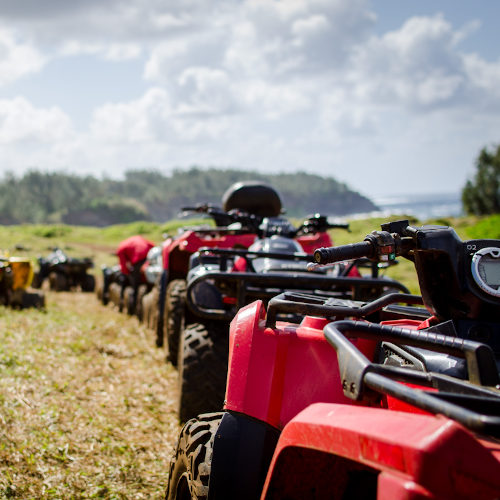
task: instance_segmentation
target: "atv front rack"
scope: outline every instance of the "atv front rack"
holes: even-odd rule
[[[240,257],[244,258],[247,264],[253,269],[252,260],[256,258],[262,258],[288,260],[298,262],[313,262],[313,255],[298,252],[294,253],[269,252],[255,251],[244,249],[228,249],[204,247],[199,249],[199,263],[206,264],[217,263],[221,271],[229,271],[229,265],[234,262],[235,257]]]
[[[416,330],[374,323],[365,320],[371,317],[375,321],[391,319],[395,316],[403,319],[426,320],[430,314],[422,307],[408,307],[397,305],[398,303],[423,304],[420,296],[395,293],[387,295],[368,303],[314,295],[286,292],[271,299],[267,309],[266,326],[275,328],[278,317],[285,314],[294,314],[299,318],[306,315],[327,318],[333,321],[324,328],[324,334],[328,342],[336,349],[343,391],[346,396],[355,400],[372,400],[383,394],[433,414],[441,414],[459,422],[471,430],[500,438],[500,380],[494,352],[489,345],[463,338],[437,333],[431,329]],[[417,365],[412,368],[388,365],[369,361],[349,339],[362,338],[378,341],[382,347],[385,343],[393,349],[415,347],[452,356],[464,360],[466,377],[462,379],[443,373],[427,370]],[[345,320],[345,318],[362,318],[366,321]],[[422,387],[418,389],[409,385]]]
[[[487,345],[482,343],[421,330],[413,330],[393,327],[358,321],[339,321],[328,324],[324,329],[324,334],[327,340],[336,350],[344,395],[358,401],[373,398],[374,393],[387,395],[433,414],[441,414],[459,422],[473,431],[500,437],[500,381],[493,350]],[[354,337],[393,342],[399,345],[419,347],[465,359],[467,368],[468,380],[462,380],[442,373],[428,372],[370,362],[355,346],[349,339]],[[416,389],[405,384],[418,385],[432,390]]]
[[[403,292],[394,294],[400,297],[407,297],[408,289],[398,281],[387,278],[378,278],[339,276],[330,275],[323,272],[319,273],[297,270],[280,270],[257,273],[253,268],[252,260],[256,258],[275,259],[294,262],[311,262],[312,256],[304,253],[286,253],[253,251],[242,249],[220,249],[205,248],[200,250],[197,256],[192,257],[191,268],[202,264],[205,268],[203,272],[189,280],[186,291],[188,308],[197,316],[206,319],[230,321],[234,316],[234,311],[255,300],[260,299],[266,302],[287,290],[303,294],[321,293],[322,297],[329,299],[349,298],[356,299],[367,296],[382,295],[384,289],[397,290]],[[197,285],[203,282],[210,283],[231,298],[234,307],[207,307],[197,302],[193,296]],[[243,257],[253,272],[231,272],[235,257]],[[410,299],[405,303],[421,303],[421,299]],[[286,311],[295,314],[296,311]],[[427,311],[424,317],[428,317]]]
[[[423,304],[421,296],[404,293],[390,293],[370,302],[350,300],[322,295],[311,295],[294,292],[285,292],[272,298],[269,303],[267,310],[266,325],[274,329],[278,315],[287,314],[294,314],[298,316],[312,316],[321,317],[333,320],[349,317],[364,318],[377,314],[377,321],[393,319],[413,319],[423,321],[431,316],[426,309],[419,307],[409,307],[397,305],[402,303],[406,304],[419,305]],[[357,282],[370,282],[371,280],[363,278],[348,278]],[[382,280],[372,280],[378,283]],[[389,281],[391,288],[393,283]]]
[[[189,226],[184,229],[187,231],[192,231],[195,233],[203,235],[226,236],[224,235],[244,235],[251,234],[255,232],[255,230],[248,228],[234,228],[234,229],[222,226],[206,227],[195,226],[190,227]]]
[[[389,288],[403,292],[391,294],[402,298],[406,301],[408,289],[399,282],[385,278],[353,278],[345,276],[330,276],[321,274],[293,272],[289,271],[260,273],[249,272],[208,271],[189,280],[186,291],[187,304],[190,310],[199,317],[207,319],[230,321],[234,316],[234,307],[226,308],[219,308],[209,307],[199,304],[193,296],[197,285],[203,282],[208,282],[216,286],[219,290],[227,292],[234,300],[234,306],[238,309],[251,302],[260,299],[267,302],[285,290],[306,293],[319,292],[328,299],[351,297],[359,297],[368,290],[380,296],[385,288]],[[421,303],[421,298],[409,298],[410,303]],[[306,260],[305,255],[294,256],[301,260]],[[281,312],[296,313],[297,309],[290,310]],[[267,259],[272,254],[265,253]]]

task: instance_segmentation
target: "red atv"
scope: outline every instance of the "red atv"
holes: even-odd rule
[[[162,246],[163,273],[157,287],[158,303],[158,318],[156,328],[156,344],[160,347],[167,343],[167,357],[175,367],[177,363],[179,339],[182,323],[187,274],[191,255],[202,247],[235,248],[248,248],[255,239],[254,227],[262,217],[278,215],[282,209],[281,197],[271,186],[257,181],[248,181],[234,184],[227,189],[222,198],[223,208],[207,204],[183,208],[183,213],[192,212],[206,214],[214,221],[215,227],[206,226],[186,228],[178,236],[166,239]]]
[[[229,366],[224,412],[200,415],[184,425],[170,469],[166,499],[435,499],[500,499],[500,383],[498,365],[500,354],[500,240],[473,240],[462,242],[451,227],[411,227],[406,220],[385,224],[360,243],[315,251],[318,264],[366,256],[374,260],[393,260],[397,254],[414,261],[423,297],[394,293],[367,303],[286,293],[271,300],[266,311],[259,300],[241,309],[231,324]],[[298,323],[276,321],[280,311],[307,312]]]
[[[402,284],[390,279],[371,275],[362,278],[356,266],[337,266],[312,272],[307,272],[307,263],[312,261],[312,255],[305,253],[300,243],[305,227],[310,240],[316,231],[319,237],[326,234],[327,229],[337,228],[348,229],[347,224],[331,224],[324,216],[313,216],[297,228],[284,218],[265,218],[257,230],[258,237],[248,250],[202,248],[191,257],[191,268],[187,276],[186,305],[178,355],[179,382],[178,411],[180,420],[185,421],[201,413],[222,409],[226,385],[230,323],[238,310],[259,298],[266,305],[271,298],[285,291],[313,294],[318,292],[329,297],[357,299],[375,298],[393,291],[409,292]]]
[[[191,256],[201,248],[246,249],[255,241],[259,226],[265,217],[276,217],[282,212],[282,204],[279,195],[272,187],[257,181],[245,181],[231,186],[225,193],[222,199],[223,204],[222,208],[204,204],[197,207],[186,207],[184,211],[193,211],[206,214],[214,220],[216,227],[187,228],[179,236],[165,240],[162,251],[163,273],[157,287],[158,302],[157,343],[159,347],[163,346],[166,339],[168,360],[177,367],[180,336],[183,325],[185,309],[186,281]],[[298,239],[305,251],[310,252],[319,246],[333,244],[326,230],[321,232],[305,230]]]

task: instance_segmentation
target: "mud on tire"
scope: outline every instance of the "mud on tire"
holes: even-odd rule
[[[176,367],[178,363],[179,344],[183,325],[185,311],[186,289],[186,281],[181,279],[171,281],[167,288],[166,297],[164,319],[164,338],[166,339],[167,355],[167,359]]]
[[[181,421],[185,421],[199,414],[212,411],[217,411],[222,409],[225,393],[228,363],[229,324],[220,322],[213,322],[205,324],[193,324],[188,326],[182,334],[178,360],[179,378],[178,414]]]
[[[172,459],[170,465],[168,485],[165,496],[166,500],[206,500],[208,496],[212,455],[215,435],[224,412],[201,414],[196,418],[189,420],[182,429],[179,439],[175,455]]]

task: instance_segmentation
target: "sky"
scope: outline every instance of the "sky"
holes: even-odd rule
[[[468,1],[410,0],[126,0],[0,0],[0,175],[11,172],[18,176],[30,169],[120,178],[129,169],[155,169],[167,174],[190,166],[232,168],[269,173],[304,171],[334,178],[369,197],[406,193],[458,192],[474,172],[474,161],[480,149],[500,143],[500,3],[496,0]]]

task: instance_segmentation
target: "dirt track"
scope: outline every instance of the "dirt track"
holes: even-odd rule
[[[0,498],[161,498],[165,489],[169,461],[180,429],[175,412],[177,376],[175,370],[164,362],[164,353],[154,346],[154,334],[136,320],[100,304],[94,294],[48,292],[47,313],[33,310],[18,311],[2,308],[0,314]]]

